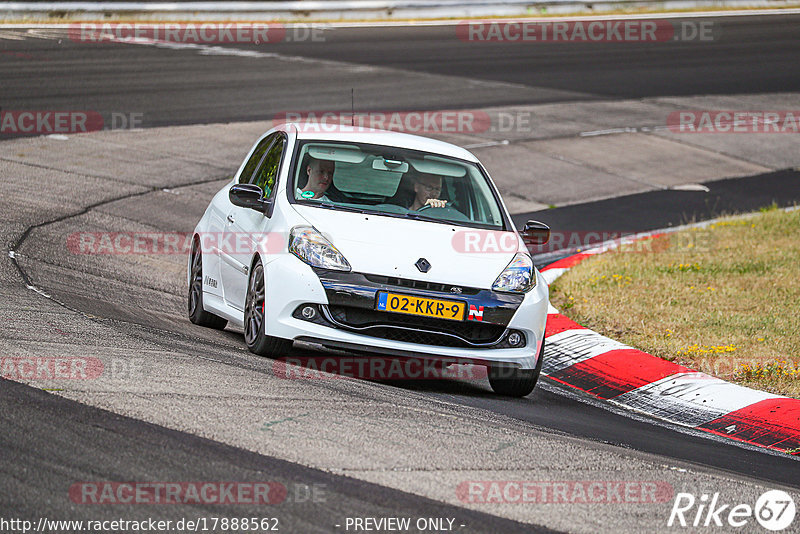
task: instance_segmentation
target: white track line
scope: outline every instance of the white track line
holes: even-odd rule
[[[457,26],[466,22],[545,22],[568,21],[621,20],[683,19],[721,17],[796,15],[800,14],[800,8],[777,8],[773,9],[748,9],[725,11],[653,13],[594,15],[583,15],[543,17],[528,17],[472,18],[464,17],[459,20],[401,20],[393,21],[381,20],[356,22],[344,21],[330,21],[286,22],[280,23],[286,27],[298,27],[303,28],[311,26],[324,29],[384,27],[447,26]],[[37,28],[60,28],[67,29],[81,22],[77,20],[72,23],[0,23],[0,28],[18,29]],[[20,3],[0,3],[0,11],[14,11],[8,6]],[[215,22],[212,20],[196,20],[197,24]],[[158,24],[160,21],[144,20],[145,24]],[[232,23],[245,24],[249,21],[228,21]],[[225,14],[224,10],[219,13],[221,17]],[[113,21],[98,21],[113,24]],[[257,22],[266,22],[264,19]]]

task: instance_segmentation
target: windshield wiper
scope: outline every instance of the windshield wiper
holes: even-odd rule
[[[309,204],[315,207],[319,207],[331,210],[347,211],[352,212],[363,214],[368,213],[372,213],[367,210],[345,206],[338,206],[338,205],[326,202],[320,202],[318,203]]]
[[[503,231],[502,227],[498,228],[491,226],[485,225],[471,221],[459,221],[432,217],[410,211],[410,212],[402,216],[404,217],[429,222],[471,228],[477,228]]]
[[[410,211],[403,216],[417,220],[422,220],[436,222],[450,223],[447,220],[428,216],[414,212]]]
[[[459,221],[437,218],[411,211],[405,214],[375,210],[364,209],[347,206],[341,206],[329,203],[318,202],[320,203],[307,204],[315,207],[319,207],[331,210],[345,211],[368,215],[379,215],[400,218],[409,218],[415,220],[471,228],[475,227],[502,231],[502,227],[498,228],[491,226],[477,224],[471,221]]]

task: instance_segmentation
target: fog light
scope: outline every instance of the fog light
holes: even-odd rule
[[[316,315],[316,310],[311,306],[307,306],[302,309],[302,314],[303,318],[309,320],[313,319]]]
[[[523,336],[518,332],[513,332],[509,334],[508,338],[508,342],[512,347],[516,347],[522,344],[523,340]]]

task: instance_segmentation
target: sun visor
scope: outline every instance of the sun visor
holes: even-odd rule
[[[367,155],[356,146],[350,145],[335,145],[315,144],[308,147],[308,155],[315,159],[322,160],[328,160],[338,162],[356,164],[362,163],[366,159]]]
[[[452,163],[452,161],[434,156],[425,156],[425,159],[415,159],[409,158],[410,165],[417,171],[422,173],[431,174],[442,176],[459,178],[465,176],[467,171],[463,165]]]

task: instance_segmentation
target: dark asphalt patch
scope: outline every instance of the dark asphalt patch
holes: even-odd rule
[[[784,169],[779,171],[741,178],[734,178],[702,183],[709,191],[660,190],[634,194],[598,201],[513,215],[514,224],[520,229],[529,220],[537,220],[549,225],[553,232],[565,232],[569,238],[574,233],[580,238],[591,232],[617,236],[673,227],[723,216],[750,212],[776,204],[779,208],[800,204],[800,171],[793,169]],[[546,252],[555,252],[562,248],[568,253],[569,239],[565,238],[562,247],[555,243],[547,246]],[[559,257],[551,256],[544,263],[555,261]]]
[[[512,215],[515,225],[522,227],[527,220],[533,219],[546,223],[555,231],[611,231],[631,233],[643,232],[711,219],[717,217],[754,211],[774,203],[779,207],[787,207],[800,203],[800,170],[787,169],[753,176],[720,180],[703,183],[710,191],[656,190],[587,203]]]

